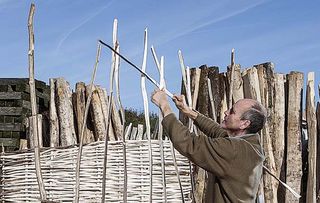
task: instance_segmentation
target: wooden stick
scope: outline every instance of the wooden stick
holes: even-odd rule
[[[119,57],[120,56],[118,52],[116,52],[116,51],[112,53],[112,62],[110,73],[109,90],[110,94],[108,102],[108,116],[106,119],[106,125],[107,131],[109,127],[111,127],[110,122],[111,124],[111,118],[112,112],[114,109],[112,108],[113,100],[113,86],[114,80],[115,64],[116,60],[115,59],[115,55],[116,53]],[[103,167],[102,188],[102,203],[106,202],[105,201],[105,197],[106,193],[105,188],[106,190],[106,177],[107,159],[108,141],[109,140],[105,139],[104,148],[104,155],[105,153]],[[100,43],[105,45],[100,39],[99,41]],[[110,47],[112,50],[116,50],[117,48],[116,46],[115,49],[114,49],[111,47]],[[124,197],[125,202],[126,201],[126,197]],[[126,184],[125,186],[125,191],[126,189]],[[114,33],[113,36],[115,35]]]
[[[124,128],[125,118],[125,115],[123,107],[121,102],[120,95],[120,90],[119,83],[120,85],[119,79],[120,75],[119,75],[120,57],[117,55],[113,53],[113,56],[112,63],[114,63],[115,70],[114,75],[115,80],[116,96],[116,103],[120,110],[120,112],[122,128]],[[118,23],[117,19],[114,20],[113,31],[113,43],[114,49],[119,53],[120,51],[120,47],[117,38],[117,31]],[[124,129],[123,130],[123,137],[124,135]]]
[[[161,161],[162,179],[163,187],[164,201],[167,202],[166,182],[165,171],[165,162],[163,144],[163,132],[162,123],[163,117],[161,112],[159,109],[158,116],[159,117],[158,124],[158,139],[160,142],[160,151]],[[162,56],[160,60],[160,65],[156,54],[156,53],[153,46],[151,46],[151,50],[159,73],[160,89],[165,88],[164,71],[164,57]]]
[[[145,75],[141,75],[141,88],[143,97],[144,105],[144,112],[146,127],[146,134],[148,139],[149,145],[149,167],[150,183],[150,187],[149,192],[150,190],[149,197],[149,201],[152,202],[152,181],[153,183],[152,176],[152,150],[151,146],[150,127],[149,112],[148,103],[148,99],[145,82]],[[148,42],[147,28],[145,29],[144,38],[144,50],[142,66],[141,70],[144,72],[146,71],[147,53],[147,40]]]
[[[80,180],[80,170],[81,160],[83,145],[83,139],[86,123],[89,110],[90,102],[91,104],[91,99],[93,91],[93,85],[95,78],[98,65],[100,57],[101,49],[101,45],[102,44],[98,43],[97,48],[97,52],[96,59],[94,67],[93,72],[90,83],[90,90],[86,105],[84,119],[83,117],[83,122],[81,132],[79,137],[80,141],[79,145],[79,149],[77,157],[76,176],[76,184],[75,188],[76,192],[75,198],[75,202],[79,202],[79,198]]]
[[[30,95],[31,107],[33,122],[33,126],[34,132],[33,130],[34,142],[34,147],[35,161],[36,173],[38,184],[40,196],[41,201],[42,200],[46,200],[46,194],[45,187],[43,181],[41,169],[40,159],[39,140],[37,124],[37,119],[36,115],[37,115],[36,93],[35,89],[34,68],[34,42],[33,21],[35,9],[35,5],[32,3],[30,8],[28,20],[29,42],[29,50],[28,54],[29,64],[29,75]]]
[[[179,50],[178,53],[179,60],[181,69],[182,77],[184,86],[187,92],[187,81],[186,74],[186,70],[185,66],[184,61],[181,50]]]
[[[190,69],[187,65],[187,69],[185,66],[184,61],[181,50],[180,51],[179,49],[178,54],[180,65],[183,83],[184,85],[187,97],[187,100],[189,108],[192,108],[191,88],[190,72]],[[182,185],[180,185],[181,182],[177,165],[174,161],[176,171],[180,188],[181,193],[183,202],[184,202],[184,197],[183,192]],[[189,162],[189,166],[190,176],[192,188],[192,194],[194,194],[193,184],[192,165],[190,161]],[[193,120],[189,118],[188,127],[190,132],[193,132]],[[171,150],[175,162],[175,153],[173,149]]]
[[[125,61],[133,67],[143,75],[152,83],[157,87],[159,88],[159,84],[151,77],[145,72],[141,70],[141,69],[131,62],[126,58],[114,49],[109,45],[105,43],[101,40],[99,40],[99,42],[108,48],[114,53],[116,54]],[[173,94],[169,91],[170,90],[164,89],[165,93],[171,98],[173,98]]]
[[[120,84],[119,80],[120,80],[119,70],[120,62],[120,58],[118,55],[114,54],[115,66],[115,76],[116,96],[116,101],[120,111],[122,130],[122,137],[123,149],[124,169],[124,179],[123,198],[123,202],[126,203],[127,201],[127,181],[128,183],[127,176],[127,169],[126,146],[125,141],[126,143],[125,128],[125,112],[121,102],[120,95],[120,89],[119,84]],[[118,23],[117,19],[114,20],[113,33],[113,45],[116,50],[119,54],[120,48],[117,37]]]
[[[282,181],[271,172],[267,167],[263,166],[263,169],[266,171],[273,177],[277,180],[291,192],[295,197],[299,199],[300,197],[301,199],[301,195],[299,194],[293,189],[285,183]]]

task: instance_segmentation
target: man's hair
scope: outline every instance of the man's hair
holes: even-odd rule
[[[260,131],[263,128],[267,118],[267,114],[266,109],[258,102],[251,106],[251,107],[249,110],[242,114],[241,119],[242,120],[248,120],[250,121],[250,125],[246,128],[246,132],[249,133],[256,133]]]

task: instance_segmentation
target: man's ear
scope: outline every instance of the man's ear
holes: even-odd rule
[[[240,123],[241,121],[240,125],[240,129],[242,130],[245,130],[246,129],[250,126],[251,122],[250,120],[241,120]]]

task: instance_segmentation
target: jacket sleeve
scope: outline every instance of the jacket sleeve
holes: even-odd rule
[[[226,137],[228,136],[226,131],[220,127],[218,123],[217,123],[213,120],[199,113],[197,117],[194,121],[195,125],[206,135],[209,137],[215,138],[220,137]]]
[[[164,118],[162,122],[164,129],[168,135],[172,142],[175,149],[185,156],[197,165],[206,170],[220,177],[224,176],[226,171],[228,171],[231,166],[232,161],[237,153],[235,144],[233,143],[231,139],[225,138],[212,138],[208,137],[202,133],[197,136],[189,131],[187,127],[182,124],[175,116],[173,113],[168,115]]]

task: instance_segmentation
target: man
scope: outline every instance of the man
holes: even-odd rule
[[[262,129],[266,120],[266,109],[257,101],[250,99],[242,99],[235,103],[232,108],[226,111],[223,122],[220,125],[201,114],[191,109],[187,106],[183,95],[180,96],[174,95],[173,100],[178,109],[187,116],[192,119],[197,127],[201,131],[198,136],[189,132],[188,128],[181,123],[175,116],[171,108],[164,91],[156,89],[152,95],[152,102],[158,106],[161,110],[164,118],[162,122],[163,127],[170,138],[175,148],[194,163],[208,172],[208,182],[205,197],[205,202],[223,203],[224,202],[255,202],[259,184],[261,179],[262,171],[262,166],[264,159],[264,155],[260,137],[257,133]]]

